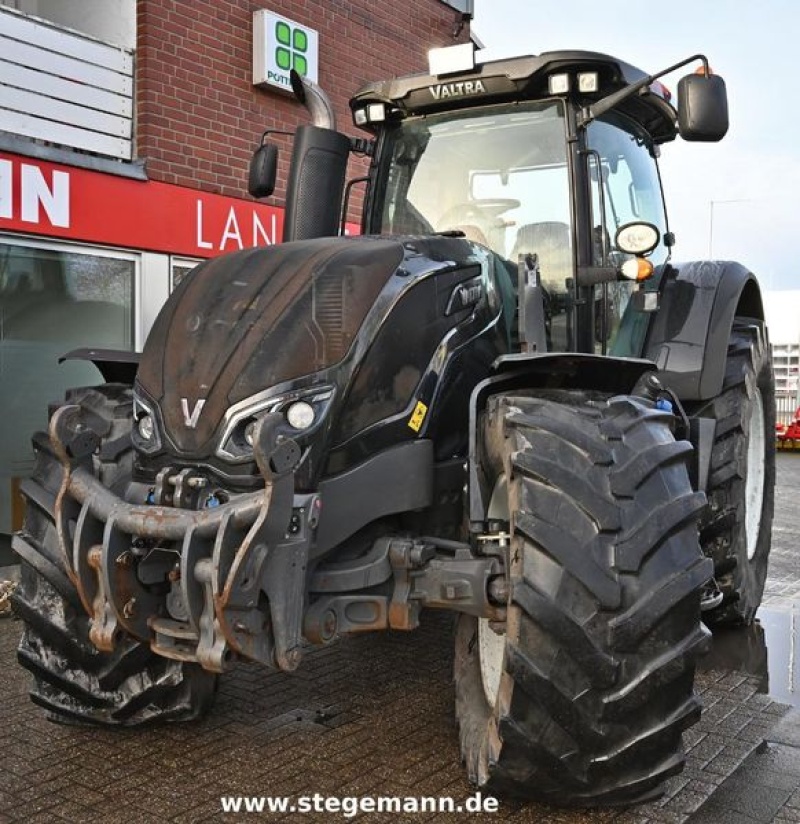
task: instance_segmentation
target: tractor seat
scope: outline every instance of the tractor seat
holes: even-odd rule
[[[573,277],[573,268],[569,226],[565,223],[553,221],[527,224],[519,228],[511,255],[511,260],[514,264],[518,263],[520,255],[537,254],[542,281],[548,289],[558,292],[566,291],[566,279]]]

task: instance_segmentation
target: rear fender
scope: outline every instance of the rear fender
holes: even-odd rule
[[[686,263],[671,269],[665,276],[661,291],[660,304],[651,324],[644,347],[644,356],[657,364],[660,379],[683,401],[701,401],[714,397],[721,391],[727,354],[727,348],[734,317],[738,315],[763,320],[764,314],[760,288],[754,275],[739,263],[726,261]]]
[[[59,358],[59,363],[69,360],[81,360],[91,362],[100,372],[105,382],[110,383],[120,383],[132,386],[135,379],[142,353],[118,350],[81,348],[70,351]]]
[[[476,385],[471,395],[469,425],[469,514],[472,531],[484,532],[491,491],[487,486],[480,471],[479,436],[479,416],[490,396],[502,392],[544,389],[572,389],[593,390],[614,394],[631,394],[639,379],[647,372],[655,370],[655,365],[647,360],[572,353],[559,354],[514,354],[500,357],[492,365],[493,374]]]

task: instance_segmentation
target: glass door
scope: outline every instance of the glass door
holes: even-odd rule
[[[62,401],[68,387],[93,385],[103,382],[98,371],[91,363],[76,361],[57,362],[60,356],[75,348],[91,347],[132,350],[135,345],[135,296],[139,273],[139,258],[136,254],[0,237],[0,547],[8,541],[8,534],[21,526],[22,509],[18,491],[21,480],[30,474],[34,463],[30,440],[35,431],[47,428],[49,404]]]

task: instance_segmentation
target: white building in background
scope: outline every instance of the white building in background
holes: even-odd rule
[[[794,411],[800,404],[800,289],[768,292],[763,293],[765,310],[772,348],[778,416],[779,420],[791,417]]]

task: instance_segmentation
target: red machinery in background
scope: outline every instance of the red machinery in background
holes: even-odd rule
[[[776,424],[776,444],[779,449],[791,449],[800,448],[800,406],[795,411],[793,419],[788,424],[780,423]]]

